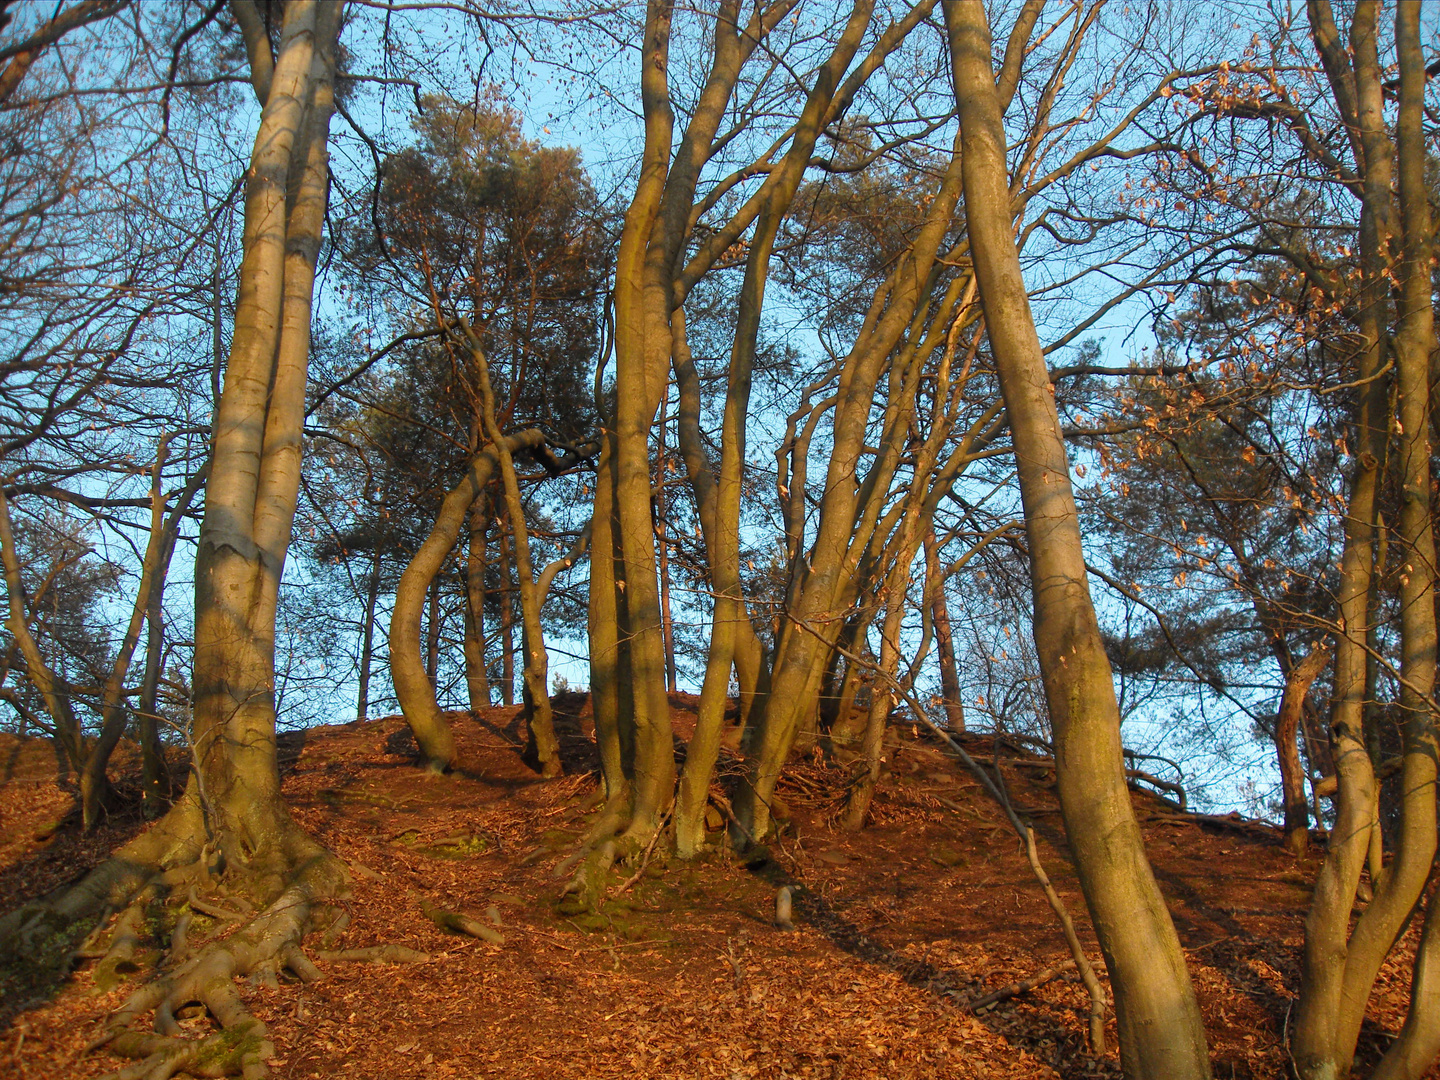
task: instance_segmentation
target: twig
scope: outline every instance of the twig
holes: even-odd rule
[[[1072,958],[1046,968],[1027,978],[1009,984],[967,1003],[964,1007],[972,1012],[977,1012],[1000,1001],[1026,993],[1055,979],[1065,972],[1074,969],[1076,965],[1076,959]]]
[[[630,889],[641,877],[647,866],[656,843],[670,816],[668,810],[665,816],[654,831],[644,853],[641,864],[635,873],[613,891],[610,895],[622,895]]]

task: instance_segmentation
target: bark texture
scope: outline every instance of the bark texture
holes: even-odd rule
[[[428,590],[455,544],[472,505],[494,477],[501,461],[495,445],[488,445],[472,458],[462,479],[443,499],[435,524],[403,572],[397,590],[389,631],[391,677],[402,711],[415,736],[426,768],[442,772],[455,766],[457,753],[452,733],[441,712],[432,683],[426,673],[421,653],[421,622]],[[536,428],[507,436],[504,441],[509,453],[545,445],[545,435]]]
[[[944,6],[962,134],[966,221],[988,329],[1012,435],[1030,552],[1035,642],[1054,732],[1059,797],[1081,884],[1110,974],[1116,1005],[1122,1063],[1127,1076],[1149,1080],[1200,1080],[1211,1075],[1204,1030],[1176,932],[1148,862],[1126,783],[1115,692],[1088,586],[1077,510],[1049,374],[1031,314],[1013,234],[1003,121],[991,58],[991,34],[981,0],[945,0]]]

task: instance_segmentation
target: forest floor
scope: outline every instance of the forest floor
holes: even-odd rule
[[[717,850],[692,864],[658,858],[598,916],[574,917],[559,911],[556,869],[573,849],[598,781],[585,697],[572,694],[555,702],[568,775],[543,782],[522,763],[519,708],[452,714],[465,768],[444,778],[414,768],[414,742],[398,717],[282,735],[285,795],[299,820],[350,864],[355,887],[339,948],[396,943],[430,954],[426,962],[394,966],[321,962],[325,980],[242,990],[278,1048],[271,1075],[354,1080],[576,1078],[1118,1077],[1113,1009],[1107,1058],[1085,1053],[1086,995],[1072,973],[976,1013],[967,1003],[1069,958],[1061,933],[1001,812],[937,741],[903,730],[865,832],[848,834],[834,825],[847,772],[819,758],[794,766],[779,788],[791,821],[763,865]],[[1297,980],[1303,918],[1317,859],[1287,855],[1273,829],[1241,821],[1201,823],[1146,792],[1134,795],[1154,865],[1182,938],[1206,1018],[1217,1078],[1285,1077],[1284,1031]],[[79,834],[48,742],[0,740],[0,912],[72,880],[142,826],[118,819],[87,838]],[[86,966],[58,982],[15,970],[0,976],[0,1076],[53,1080],[101,1076],[120,1063],[84,1048],[130,987],[99,993]],[[1036,824],[1042,858],[1101,966],[1062,837],[1049,770],[1002,741],[1002,768],[1015,805]],[[1361,1045],[1361,1075],[1403,1020],[1415,931],[1383,970]],[[503,945],[444,934],[421,914],[421,900],[499,924]],[[779,885],[797,886],[796,930],[780,931],[771,923]],[[693,725],[695,698],[673,696],[677,732]],[[969,753],[992,762],[997,748],[989,737],[967,736]]]

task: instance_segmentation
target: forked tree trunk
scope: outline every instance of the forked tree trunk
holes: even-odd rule
[[[789,149],[771,178],[749,247],[730,360],[721,439],[721,458],[709,545],[711,579],[715,595],[711,640],[694,737],[684,767],[676,809],[677,848],[682,855],[694,854],[703,835],[703,818],[728,698],[728,685],[741,627],[750,625],[740,578],[740,513],[745,461],[745,436],[752,375],[773,243],[803,178],[833,98],[869,24],[871,5],[863,0],[854,4],[838,43],[816,73]]]
[[[265,105],[247,178],[244,249],[233,337],[220,401],[195,573],[194,734],[200,791],[220,849],[236,867],[258,860],[278,873],[321,851],[292,821],[281,800],[275,750],[274,649],[275,614],[298,494],[314,274],[321,242],[329,184],[327,134],[333,106],[333,76],[342,5],[294,0],[285,8],[280,50],[271,67],[268,42],[248,38],[255,86]]]
[[[220,870],[238,894],[261,897],[266,908],[222,941],[208,942],[190,963],[169,965],[113,1015],[99,1044],[142,1060],[116,1075],[168,1076],[182,1066],[218,1075],[264,1076],[274,1049],[263,1024],[245,1009],[234,979],[283,965],[313,975],[315,968],[297,951],[317,903],[341,899],[349,887],[344,864],[300,829],[281,800],[275,747],[274,636],[276,605],[298,495],[313,283],[328,195],[327,135],[342,4],[291,0],[284,7],[278,58],[253,3],[235,0],[231,6],[245,31],[254,87],[264,106],[245,185],[246,203],[239,299],[225,385],[216,414],[214,446],[196,565],[194,696],[195,767],[185,794],[161,820],[62,896],[0,921],[0,938],[24,951],[28,939],[98,911],[126,906],[151,883],[178,889]],[[198,1000],[225,1030],[202,1040],[186,1039],[173,1023],[175,1010]],[[152,1009],[161,1039],[129,1029],[132,1020]]]
[[[990,340],[1011,430],[1030,552],[1035,642],[1054,733],[1059,798],[1080,881],[1108,967],[1115,998],[1123,1069],[1136,1080],[1200,1080],[1211,1075],[1204,1029],[1177,935],[1150,867],[1126,782],[1115,691],[1087,581],[1083,546],[1066,451],[1045,359],[1031,314],[1014,237],[1003,122],[993,70],[990,29],[981,0],[943,0],[961,128],[966,222]]]
[[[1423,893],[1436,853],[1436,734],[1431,704],[1435,680],[1434,549],[1430,518],[1429,375],[1435,346],[1430,281],[1433,248],[1421,129],[1425,76],[1419,43],[1418,4],[1397,5],[1396,38],[1400,61],[1399,220],[1391,184],[1396,150],[1385,126],[1384,73],[1379,56],[1379,0],[1361,0],[1353,10],[1348,47],[1342,43],[1327,0],[1310,0],[1311,31],[1363,177],[1360,235],[1362,283],[1357,321],[1364,344],[1360,356],[1356,467],[1345,522],[1331,743],[1337,771],[1336,820],[1306,920],[1306,938],[1293,1055],[1302,1080],[1347,1077],[1375,978]],[[1365,722],[1370,605],[1376,588],[1377,492],[1387,439],[1386,343],[1392,334],[1400,458],[1400,603],[1402,743],[1401,815],[1392,864],[1379,867],[1378,787]],[[1433,971],[1416,962],[1416,993],[1404,1040],[1392,1046],[1384,1070],[1391,1076],[1413,1075],[1419,1050],[1436,1045],[1436,1021],[1413,1012],[1433,995]],[[1373,898],[1351,930],[1351,914],[1361,871],[1368,859],[1376,876]],[[1388,323],[1393,280],[1401,285],[1395,325]]]

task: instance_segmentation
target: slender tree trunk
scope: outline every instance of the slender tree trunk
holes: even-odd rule
[[[514,541],[516,574],[522,609],[524,665],[524,706],[532,752],[543,775],[549,777],[559,775],[562,768],[548,690],[548,657],[544,643],[539,597],[532,568],[525,514],[511,455],[498,423],[486,360],[478,339],[466,324],[465,329],[479,381],[485,426],[498,455],[501,479]]]
[[[78,772],[83,770],[87,749],[82,729],[74,710],[68,681],[48,665],[30,629],[30,615],[26,607],[24,586],[14,538],[8,501],[4,493],[4,484],[0,481],[0,549],[8,596],[8,611],[6,626],[24,660],[27,678],[41,696],[54,727],[56,740],[68,764]]]
[[[169,775],[163,743],[160,737],[158,710],[159,684],[162,674],[165,628],[164,619],[163,590],[154,590],[149,599],[145,664],[137,706],[137,735],[142,757],[142,805],[145,816],[153,820],[162,813],[169,790]]]
[[[1392,189],[1395,146],[1387,132],[1378,39],[1379,0],[1359,0],[1353,11],[1348,49],[1341,40],[1327,0],[1309,0],[1310,30],[1363,175],[1360,239],[1362,282],[1357,322],[1364,345],[1359,353],[1356,460],[1347,512],[1338,596],[1340,616],[1330,734],[1337,774],[1336,819],[1308,912],[1293,1054],[1301,1080],[1328,1080],[1349,1075],[1360,1026],[1376,974],[1413,908],[1431,864],[1435,846],[1435,744],[1427,703],[1434,676],[1433,548],[1428,519],[1428,356],[1433,344],[1433,328],[1422,343],[1406,337],[1406,328],[1429,328],[1428,268],[1419,313],[1403,292],[1395,356],[1401,436],[1402,540],[1401,637],[1405,756],[1402,821],[1395,863],[1378,876],[1374,898],[1351,932],[1351,914],[1362,868],[1378,854],[1378,788],[1366,730],[1369,611],[1376,587],[1377,495],[1387,444],[1389,383],[1385,376],[1394,238],[1399,234]],[[1405,207],[1402,279],[1413,260],[1429,263],[1428,207],[1423,228],[1415,204]],[[1402,66],[1402,119],[1420,105],[1406,93],[1406,66],[1419,51],[1410,51],[1403,20],[1409,5],[1401,3],[1396,21]],[[1401,135],[1402,206],[1405,202],[1406,167],[1421,144]],[[1416,609],[1420,596],[1429,615],[1422,621]]]
[[[1054,733],[1059,799],[1080,880],[1114,990],[1123,1070],[1137,1080],[1199,1080],[1211,1076],[1204,1029],[1176,931],[1148,862],[1127,787],[1120,737],[1120,720],[1110,669],[1090,595],[1077,510],[1069,476],[1069,464],[1044,355],[1033,322],[1014,238],[1003,122],[993,67],[990,30],[981,0],[943,0],[961,129],[966,222],[990,340],[1011,430],[1030,552],[1035,642]]]
[[[667,689],[671,694],[678,690],[670,590],[669,547],[667,539],[667,510],[665,490],[668,461],[665,442],[666,436],[668,396],[662,402],[657,426],[658,439],[654,504],[654,525],[658,557],[663,641],[664,645]]]
[[[843,818],[843,827],[858,832],[864,825],[880,776],[885,734],[889,717],[895,705],[894,679],[899,663],[899,636],[903,619],[905,594],[904,581],[909,573],[898,568],[891,571],[891,580],[886,586],[885,617],[882,622],[879,664],[880,677],[873,682],[872,697],[867,716],[859,764],[862,770],[851,788]]]
[[[1373,985],[1382,965],[1413,915],[1433,874],[1437,845],[1437,760],[1440,750],[1432,704],[1436,682],[1435,555],[1431,507],[1430,373],[1436,344],[1431,280],[1434,248],[1426,169],[1428,157],[1423,126],[1426,73],[1421,49],[1419,4],[1402,2],[1396,8],[1395,38],[1400,62],[1400,104],[1397,129],[1400,255],[1395,274],[1401,288],[1393,334],[1399,449],[1397,486],[1401,493],[1398,527],[1401,661],[1400,688],[1402,755],[1399,822],[1392,861],[1375,886],[1375,895],[1350,934],[1336,1041],[1336,1059],[1348,1069]],[[1432,918],[1428,917],[1415,970],[1410,1013],[1401,1039],[1392,1045],[1378,1074],[1419,1076],[1440,1045],[1440,1020],[1426,1010],[1434,993]],[[1356,48],[1357,68],[1369,61],[1372,47],[1368,41]],[[1371,80],[1357,78],[1357,85],[1368,86]],[[1415,1060],[1428,1049],[1427,1062]],[[1383,102],[1376,121],[1383,123]]]
[[[498,568],[500,579],[501,665],[501,703],[507,707],[514,705],[514,583],[511,572],[510,530],[507,513],[497,515]]]
[[[486,646],[484,621],[486,541],[488,521],[482,498],[472,507],[466,566],[466,634],[464,648],[467,689],[471,711],[490,706],[490,691],[485,653]]]
[[[373,662],[374,629],[380,588],[381,553],[378,547],[372,552],[367,578],[363,615],[361,649],[359,666],[357,704],[357,719],[363,722],[368,719],[369,705],[369,693]]]
[[[1283,796],[1285,846],[1297,855],[1303,855],[1308,848],[1309,836],[1309,819],[1305,777],[1301,763],[1297,738],[1306,697],[1312,685],[1329,659],[1328,647],[1318,644],[1303,660],[1293,666],[1287,676],[1276,724],[1275,741]]]
[[[634,748],[629,726],[621,720],[628,713],[629,685],[621,648],[623,615],[618,602],[618,572],[622,566],[615,544],[613,502],[613,433],[601,407],[604,444],[597,464],[595,501],[591,524],[592,557],[587,618],[591,680],[590,693],[607,808],[598,832],[612,831],[624,816],[631,798],[630,768]]]
[[[926,578],[926,590],[930,599],[940,675],[943,704],[949,730],[957,733],[965,731],[965,717],[954,647],[953,631],[946,600],[945,581],[939,563],[937,541],[933,529],[925,536]]]
[[[746,428],[752,376],[772,248],[785,215],[801,183],[829,105],[869,23],[871,4],[863,0],[853,6],[839,43],[816,74],[792,142],[776,174],[772,175],[767,199],[759,213],[747,255],[728,373],[727,392],[722,424],[721,465],[717,484],[710,554],[715,601],[711,642],[694,738],[687,756],[676,813],[677,836],[685,835],[681,853],[693,853],[703,835],[703,812],[716,758],[740,623],[749,624],[740,577],[740,509],[745,467]]]
[[[425,765],[433,771],[444,771],[455,765],[456,753],[453,735],[440,710],[432,686],[425,673],[421,655],[421,626],[426,596],[431,580],[438,574],[461,533],[469,508],[495,475],[499,460],[493,446],[488,446],[471,459],[463,478],[444,498],[434,526],[402,574],[396,594],[389,635],[389,649],[392,680],[403,714],[415,734]],[[544,445],[544,434],[536,429],[510,435],[506,441],[511,452]]]
[[[700,381],[686,337],[684,310],[678,309],[672,314],[672,363],[678,389],[677,420],[677,442],[700,519],[708,566],[714,562],[717,481],[706,455],[699,424],[701,406]],[[735,625],[734,668],[739,691],[740,724],[745,728],[768,686],[770,674],[762,645],[746,610],[746,617]]]

